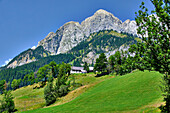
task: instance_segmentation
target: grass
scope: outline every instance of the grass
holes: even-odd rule
[[[156,107],[160,105],[162,103],[162,99],[161,92],[159,88],[161,79],[161,74],[157,72],[147,72],[149,71],[142,72],[138,71],[138,72],[131,73],[124,76],[118,76],[114,78],[104,80],[103,82],[97,84],[90,88],[86,91],[70,102],[57,106],[52,107],[33,110],[29,111],[25,111],[25,113],[44,113],[48,112],[53,113],[59,112],[63,113],[72,112],[78,113],[93,112],[142,112],[159,112],[159,111]],[[89,79],[88,80],[83,83],[86,83]],[[98,79],[101,80],[99,77]],[[97,79],[95,80],[98,81]]]
[[[19,113],[20,112],[28,110],[31,110],[39,108],[43,108],[45,106],[44,93],[44,88],[37,89],[33,89],[34,86],[39,85],[37,84],[33,84],[35,85],[30,85],[25,87],[20,88],[14,91],[12,91],[12,94],[14,98],[15,106]],[[70,78],[74,77],[76,83],[81,83],[83,86],[73,91],[71,91],[65,96],[61,98],[58,98],[58,101],[51,106],[60,105],[62,105],[61,104],[69,102],[77,97],[81,94],[88,90],[89,88],[102,81],[111,77],[114,77],[108,75],[103,77],[97,78],[93,77],[96,75],[94,73],[84,74],[78,73],[80,74],[74,74],[70,75]],[[0,99],[2,99],[2,95],[0,95]]]
[[[26,86],[28,87],[23,87],[14,91],[12,91],[12,95],[15,97],[14,100],[16,108],[19,111],[31,110],[34,109],[41,108],[46,105],[45,104],[43,89],[44,91],[43,87],[42,89],[33,89],[33,86]]]

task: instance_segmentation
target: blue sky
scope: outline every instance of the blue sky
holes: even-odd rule
[[[149,10],[153,9],[153,6],[149,0],[0,0],[0,66],[8,62],[8,60],[13,58],[21,52],[38,44],[38,41],[42,40],[50,32],[54,32],[61,26],[65,23],[70,21],[74,21],[81,22],[86,18],[92,15],[99,9],[103,9],[113,14],[121,20],[124,21],[127,19],[134,20],[135,18],[135,12],[139,10],[139,5],[144,1],[146,5]]]

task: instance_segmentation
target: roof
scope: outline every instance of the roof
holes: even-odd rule
[[[71,69],[74,70],[83,70],[85,68],[83,67],[78,67],[72,66]]]

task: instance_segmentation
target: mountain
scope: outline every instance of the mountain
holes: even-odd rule
[[[77,44],[86,39],[90,36],[91,33],[97,32],[101,30],[114,30],[120,33],[120,32],[124,32],[135,35],[137,34],[136,28],[137,28],[135,21],[125,20],[127,21],[123,22],[116,17],[112,14],[104,10],[100,9],[92,16],[84,20],[81,24],[77,22],[73,22],[73,21],[67,23],[62,26],[54,33],[53,32],[49,33],[47,37],[39,42],[38,41],[38,46],[43,46],[45,50],[49,51],[54,54],[65,53],[67,52],[77,45]]]
[[[7,68],[15,68],[17,66],[21,66],[21,65],[29,63],[40,59],[44,57],[46,57],[50,55],[51,53],[48,51],[42,48],[44,47],[41,46],[39,46],[35,49],[29,49],[21,53],[10,61],[7,65]]]
[[[138,38],[133,36],[132,34],[124,33],[119,33],[115,31],[111,30],[104,30],[97,32],[93,33],[85,40],[84,40],[81,42],[76,46],[66,53],[72,54],[76,56],[76,59],[73,61],[73,65],[80,65],[81,63],[86,62],[89,64],[94,64],[100,53],[106,53],[104,54],[108,57],[107,58],[111,55],[116,54],[114,53],[118,50],[122,51],[121,50],[125,51],[130,47],[128,46],[134,44],[137,42]],[[80,63],[77,63],[78,61]],[[74,63],[75,62],[76,62],[75,64]]]
[[[44,50],[42,46],[39,46],[35,49],[29,49],[23,52],[14,58],[6,67],[13,66],[12,68],[0,68],[0,80],[4,80],[12,82],[13,78],[17,79],[21,78],[22,80],[26,74],[30,74],[32,72],[36,72],[38,69],[46,64],[48,64],[52,61],[54,61],[58,64],[63,62],[68,63],[69,63],[75,66],[79,66],[85,62],[86,62],[91,65],[93,65],[98,57],[100,53],[104,53],[108,57],[113,54],[118,50],[126,50],[130,47],[128,46],[137,42],[138,38],[133,36],[132,34],[124,33],[119,33],[115,31],[111,30],[104,30],[97,32],[93,33],[88,37],[84,40],[78,44],[66,53],[54,55],[49,55],[51,54],[47,52],[49,51]],[[12,63],[16,61],[16,64]],[[23,64],[26,63],[25,65],[20,65]],[[30,61],[34,61],[35,62],[30,62]]]
[[[50,32],[43,40],[39,41],[36,49],[35,50],[31,49],[29,49],[23,52],[17,56],[10,62],[7,64],[7,68],[14,68],[17,66],[18,66],[32,62],[38,60],[43,57],[46,57],[50,55],[56,55],[62,53],[66,53],[76,46],[81,42],[87,39],[90,35],[91,34],[104,30],[113,30],[117,32],[118,33],[122,33],[122,32],[134,35],[134,37],[137,33],[136,29],[137,27],[135,21],[130,21],[129,19],[124,22],[123,22],[116,17],[112,14],[104,10],[100,9],[101,10],[96,11],[94,15],[84,20],[81,24],[78,22],[74,22],[72,21],[67,23],[62,26],[54,33],[55,32]]]
[[[52,32],[48,34],[48,36],[44,39],[42,41],[38,42],[38,46],[43,46],[45,50],[49,51],[54,54],[66,53],[69,50],[74,47],[80,42],[83,40],[84,40],[84,34],[79,23],[77,22],[69,22],[65,24],[59,28],[56,32],[57,33],[52,33]]]

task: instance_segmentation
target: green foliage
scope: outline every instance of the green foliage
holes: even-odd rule
[[[13,99],[14,98],[11,93],[11,91],[4,91],[3,98],[1,101],[0,110],[0,112],[5,112],[9,113],[14,112],[15,108],[15,105]]]
[[[100,57],[96,59],[96,62],[94,66],[94,71],[102,72],[106,71],[107,65],[107,59],[104,53],[102,53],[98,56]]]
[[[68,76],[71,69],[71,66],[67,65],[69,64],[62,63],[59,68],[59,74],[57,78],[55,90],[56,95],[59,97],[61,97],[67,94],[69,90],[68,91],[68,87],[71,85],[69,84],[67,84],[66,81],[68,80]]]
[[[138,11],[138,15],[136,19],[137,25],[139,26],[138,31],[138,35],[139,33],[142,37],[143,44],[140,44],[140,42],[138,43],[142,46],[143,50],[142,51],[139,47],[139,50],[143,56],[143,59],[151,64],[152,67],[156,70],[162,73],[168,72],[167,73],[169,76],[170,72],[170,68],[168,67],[170,63],[170,43],[169,33],[170,35],[169,26],[169,17],[170,19],[169,12],[169,2],[168,4],[166,0],[153,0],[152,2],[155,7],[155,10],[152,12],[157,14],[155,15],[157,16],[153,15],[150,16],[149,17],[147,8],[143,5],[139,6],[141,7],[141,10]],[[144,35],[148,32],[148,36]]]
[[[89,70],[89,64],[88,66],[87,62],[85,62],[83,67],[85,68],[83,69],[87,71],[88,74]]]
[[[35,83],[36,82],[34,73],[32,71],[32,73],[25,75],[23,80],[22,81],[24,84],[25,85],[27,86],[28,84],[32,84],[31,85]]]
[[[52,76],[55,77],[56,77],[56,76],[58,73],[58,66],[55,61],[51,61],[49,65],[50,67],[51,65],[52,71]]]
[[[56,96],[55,98],[54,91],[53,82],[48,82],[47,86],[44,88],[44,97],[46,101],[46,106],[47,106],[55,102],[56,100]]]
[[[14,90],[18,88],[19,88],[20,82],[21,84],[21,79],[15,80],[17,79],[13,79],[12,84],[11,82],[11,86]]]
[[[14,78],[15,79],[20,79],[20,78],[22,79],[21,86],[23,86],[27,84],[28,85],[32,83],[29,81],[24,81],[24,76],[29,75],[33,72],[36,72],[39,68],[45,66],[43,65],[48,64],[52,61],[55,61],[57,65],[58,64],[64,62],[66,63],[71,62],[74,58],[75,60],[75,56],[74,56],[70,54],[60,54],[58,55],[50,56],[43,58],[40,59],[40,60],[33,62],[31,62],[31,63],[20,66],[17,67],[13,69],[11,68],[5,68],[0,71],[0,80],[6,80],[8,82],[12,82]],[[26,77],[25,78],[26,80]]]
[[[142,51],[140,46],[138,49],[138,51],[143,55],[142,59],[147,63],[145,64],[151,64],[151,67],[155,70],[165,74],[164,81],[165,79],[167,85],[164,85],[168,88],[165,88],[164,92],[164,98],[166,102],[166,104],[163,108],[162,112],[166,112],[169,113],[170,111],[170,76],[170,34],[170,22],[169,24],[170,17],[170,13],[169,15],[170,9],[170,1],[168,0],[151,0],[151,1],[155,7],[155,8],[151,13],[153,14],[149,16],[148,11],[148,10],[144,5],[144,1],[140,7],[142,9],[140,10],[135,14],[138,14],[136,19],[135,19],[138,26],[138,34],[140,34],[142,38],[142,42],[138,44],[138,45],[142,46],[143,50]],[[145,35],[146,33],[147,35],[147,36]]]
[[[2,94],[5,89],[5,86],[4,86],[6,82],[5,80],[1,80],[0,83],[0,93]]]
[[[81,65],[81,61],[82,63],[81,59],[76,59],[74,60],[73,61],[73,66],[77,66],[80,67]]]
[[[42,81],[46,83],[48,76],[51,70],[52,69],[50,65],[47,64],[42,67],[40,68],[39,69],[37,73],[37,76],[38,80]]]
[[[67,94],[69,90],[68,91],[69,84],[66,83],[66,82],[68,79],[68,75],[69,75],[71,70],[71,66],[69,64],[65,64],[63,61],[62,64],[61,63],[58,67],[57,65],[58,72],[56,84],[54,87],[53,82],[53,75],[54,75],[52,70],[50,74],[49,71],[46,73],[47,76],[48,74],[48,83],[44,90],[44,97],[46,101],[46,104],[47,106],[55,102],[57,97],[61,97]],[[56,63],[54,62],[52,62],[48,65],[51,66],[56,67]]]
[[[140,58],[136,52],[136,55],[134,56],[129,55],[134,52],[131,51],[135,49],[131,48],[135,45],[133,45],[128,49],[130,50],[123,52],[125,51],[117,51],[113,56],[112,54],[109,58],[109,70],[111,70],[111,72],[116,73],[118,75],[124,75],[131,72],[136,69],[140,68],[142,70],[147,69],[142,66],[144,65],[141,65],[142,60],[141,62]]]

